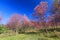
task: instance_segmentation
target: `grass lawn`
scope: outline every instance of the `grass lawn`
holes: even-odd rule
[[[3,36],[0,35],[0,40],[60,40],[60,38],[51,38],[53,37],[49,38],[51,37],[46,37],[42,34],[38,35],[40,34],[16,34],[18,35],[10,36],[5,36],[7,35]]]

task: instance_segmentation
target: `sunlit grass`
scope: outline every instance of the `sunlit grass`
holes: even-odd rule
[[[43,33],[39,32],[41,33],[37,32],[35,34],[33,33],[28,33],[19,34],[15,34],[15,32],[11,31],[12,32],[0,34],[0,40],[60,40],[60,32],[59,31],[55,31],[55,29],[52,33],[52,31],[49,32],[48,30],[48,33],[41,32]],[[27,33],[28,32],[28,31],[33,32],[32,30],[28,30]],[[34,33],[36,31],[35,29]]]
[[[8,36],[6,35],[4,36],[2,35],[2,37],[0,36],[0,40],[59,40],[60,38],[56,38],[56,37],[49,37],[52,36],[54,33],[51,33],[51,34],[50,33],[44,34],[43,33],[40,33],[40,34],[16,34],[16,35]],[[52,35],[51,35],[52,34]]]

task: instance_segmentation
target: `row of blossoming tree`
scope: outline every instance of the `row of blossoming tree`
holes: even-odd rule
[[[29,29],[31,27],[36,29],[46,29],[46,32],[47,32],[47,29],[48,27],[54,27],[54,28],[58,26],[60,26],[60,4],[58,4],[58,2],[53,2],[53,4],[50,12],[50,16],[48,16],[47,17],[44,15],[46,11],[48,11],[48,2],[41,2],[34,8],[34,11],[31,16],[34,16],[31,18],[31,20],[28,20],[27,16],[24,14],[24,15],[20,15],[20,14],[13,14],[8,21],[7,24],[6,24],[7,28],[11,29],[11,30],[13,30],[17,32],[19,28],[21,28],[21,30],[25,31],[26,30]],[[49,20],[47,21],[47,20]],[[46,18],[47,18],[47,19]],[[23,29],[22,29],[23,28]]]

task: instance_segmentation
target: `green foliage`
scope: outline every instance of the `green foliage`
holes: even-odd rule
[[[2,26],[0,26],[0,34],[3,33],[9,32],[8,31],[8,29],[6,27]]]
[[[19,34],[20,33],[30,32],[28,33],[33,32],[31,33],[36,32],[36,29],[34,27],[30,26],[31,27],[23,26],[25,27],[20,27],[18,30]]]

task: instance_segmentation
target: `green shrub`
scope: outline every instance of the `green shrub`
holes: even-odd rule
[[[8,32],[7,28],[3,26],[4,27],[0,26],[0,34],[3,33],[4,33]]]

